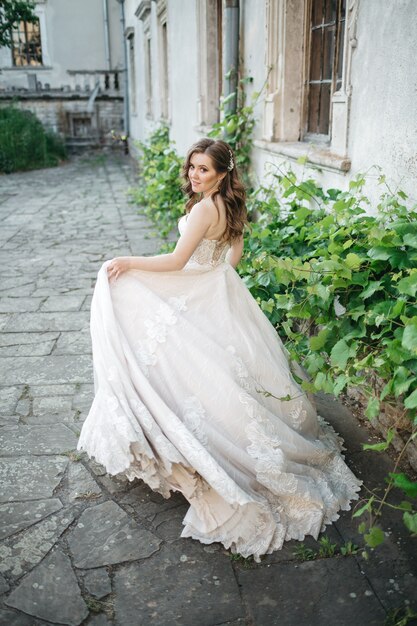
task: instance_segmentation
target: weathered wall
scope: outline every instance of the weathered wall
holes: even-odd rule
[[[120,132],[123,127],[123,102],[121,98],[102,98],[98,97],[95,101],[94,108],[91,114],[87,113],[87,98],[82,96],[57,97],[29,96],[18,99],[14,104],[17,108],[30,111],[35,114],[45,127],[66,137],[68,143],[76,145],[77,140],[86,139],[86,145],[110,144],[114,143],[110,133],[112,129]],[[92,117],[91,129],[84,138],[76,133],[72,136],[71,116],[78,115],[84,118]],[[0,107],[11,105],[12,99],[2,96],[0,100]]]
[[[369,0],[359,4],[357,39],[358,44],[353,57],[352,74],[352,103],[349,134],[349,155],[352,160],[352,173],[366,170],[374,164],[380,165],[386,174],[401,185],[417,201],[415,182],[417,175],[417,65],[414,51],[416,46],[417,3],[412,0],[401,0],[385,3],[382,11],[379,0]]]
[[[171,138],[175,141],[179,152],[184,155],[187,149],[199,136],[197,128],[198,71],[196,3],[189,0],[176,0],[175,4],[169,1],[167,6],[169,96],[168,111],[168,120],[171,130]],[[146,139],[161,121],[160,51],[159,46],[157,8],[156,3],[151,2],[150,24],[152,65],[152,115],[146,115],[146,100],[144,54],[144,23],[136,17],[137,1],[127,0],[126,7],[126,26],[134,31],[136,53],[135,62],[135,74],[137,105],[136,112],[130,111],[130,128],[131,142]],[[129,82],[133,78],[129,72]]]
[[[336,156],[346,156],[351,162],[351,169],[346,173],[323,162],[316,165],[311,173],[327,187],[347,188],[350,179],[360,172],[368,172],[368,182],[365,189],[375,207],[382,189],[377,183],[379,172],[372,165],[379,165],[394,188],[398,185],[416,202],[417,194],[414,182],[417,174],[417,158],[415,148],[417,144],[417,108],[415,104],[417,89],[417,65],[413,56],[416,41],[415,28],[417,21],[417,3],[412,0],[399,0],[394,3],[386,3],[382,11],[380,0],[368,0],[358,4],[356,39],[357,45],[352,54],[351,85],[351,95],[346,155],[341,154]],[[265,16],[260,3],[255,0],[246,0],[243,7],[242,42],[243,62],[246,74],[255,77],[254,87],[258,89],[266,72],[265,57]],[[301,167],[296,164],[296,156],[290,160],[284,147],[270,142],[263,142],[263,109],[258,107],[258,122],[255,129],[256,146],[252,155],[256,176],[262,179],[266,163],[271,162],[277,164],[290,162],[293,168],[301,174]]]

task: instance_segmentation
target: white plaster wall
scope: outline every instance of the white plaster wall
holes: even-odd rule
[[[11,52],[7,49],[0,49],[0,66],[3,70],[0,76],[0,86],[6,88],[10,86],[27,88],[27,76],[29,72],[35,73],[37,77],[43,84],[49,83],[52,88],[57,88],[71,83],[66,70],[83,70],[106,69],[103,0],[73,0],[69,2],[65,0],[49,0],[44,4],[40,4],[40,10],[44,11],[45,17],[45,27],[42,31],[42,39],[43,47],[50,60],[50,64],[43,67],[24,68],[20,69],[12,68]],[[113,67],[118,68],[123,66],[121,38],[121,28],[119,19],[119,5],[115,0],[109,3],[109,14],[111,39],[110,43]]]
[[[168,63],[169,85],[170,107],[171,137],[176,143],[177,150],[181,155],[185,155],[188,149],[201,135],[197,130],[198,120],[197,100],[199,95],[198,78],[198,40],[196,6],[196,2],[192,0],[176,0],[175,3],[168,1]]]
[[[266,64],[266,47],[267,43],[266,34],[266,13],[265,0],[246,0],[240,3],[240,56],[242,64],[241,71],[242,77],[253,77],[253,82],[245,87],[247,98],[247,103],[251,103],[251,97],[254,92],[260,92],[265,82],[268,72]],[[259,99],[255,111],[255,116],[257,120],[254,130],[254,138],[258,139],[262,139],[263,131],[262,120],[264,92]]]
[[[294,161],[268,150],[255,148],[253,152],[254,177],[261,182],[266,167],[270,162],[285,168],[288,163],[300,177],[313,176],[326,188],[334,187],[348,189],[349,180],[361,172],[368,172],[365,190],[371,201],[373,211],[384,188],[377,185],[378,172],[372,165],[379,165],[395,189],[398,184],[416,202],[417,192],[415,182],[417,175],[417,64],[413,54],[417,41],[415,26],[417,22],[417,2],[413,0],[398,0],[384,3],[383,10],[380,0],[363,0],[358,3],[357,45],[352,58],[352,94],[349,124],[347,157],[351,159],[351,169],[347,174],[333,169],[301,166]],[[255,75],[265,71],[265,37],[262,32],[260,11],[264,1],[247,0],[244,4],[244,61],[248,74]],[[262,124],[258,123],[255,130],[255,139],[262,139]],[[262,109],[257,111],[262,118]]]
[[[194,0],[175,0],[175,3],[167,1],[168,67],[169,97],[169,109],[168,120],[171,138],[176,144],[177,151],[184,156],[191,144],[199,138],[197,113],[198,83],[197,25],[196,4]],[[156,3],[152,2],[150,19],[152,67],[152,116],[146,116],[145,62],[143,24],[134,14],[138,6],[135,0],[126,0],[126,26],[134,29],[135,39],[136,61],[137,115],[130,113],[130,131],[131,145],[137,140],[146,140],[151,132],[161,124],[161,103],[158,18],[156,11]]]
[[[417,42],[417,2],[413,0],[398,0],[384,3],[382,10],[380,0],[368,0],[359,4],[357,35],[358,44],[353,56],[352,71],[352,103],[349,133],[348,153],[352,160],[352,174],[365,171],[374,164],[381,166],[384,172],[394,183],[398,183],[417,202],[417,191],[415,183],[417,176],[417,65],[415,53]]]

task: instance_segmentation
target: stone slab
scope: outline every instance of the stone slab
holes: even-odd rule
[[[43,300],[42,298],[26,297],[9,297],[0,297],[0,313],[16,313],[37,311],[39,308]]]
[[[56,512],[62,508],[62,502],[57,498],[46,499],[34,501],[9,503],[0,505],[0,539],[3,539],[35,524],[51,514]]]
[[[62,332],[57,342],[54,352],[55,355],[74,354],[90,354],[92,350],[91,347],[91,336],[88,328],[82,332]]]
[[[92,361],[90,355],[69,355],[55,356],[54,355],[43,357],[14,357],[4,358],[0,365],[0,377],[4,385],[31,384],[29,385],[47,384],[82,383],[93,380]]]
[[[63,456],[46,457],[26,456],[27,457],[9,458],[0,458],[0,483],[3,487],[0,491],[0,502],[12,502],[46,498],[52,497],[54,490],[60,482],[69,461],[67,457]]]
[[[20,584],[9,596],[6,601],[7,605],[18,609],[28,614],[54,623],[58,622],[70,626],[77,626],[87,617],[89,612],[87,606],[82,597],[75,574],[72,569],[70,559],[60,550],[56,550],[45,558],[43,562],[25,577]]]
[[[16,610],[0,608],[0,624],[3,626],[41,626],[41,622],[34,621],[33,617]],[[42,624],[46,624],[43,621]]]
[[[139,559],[147,558],[157,550],[161,541],[152,533],[142,528],[133,520],[113,501],[107,501],[91,507],[83,511],[76,526],[68,536],[68,542],[76,567],[87,569]]]
[[[10,456],[27,455],[28,451],[35,455],[53,455],[75,449],[77,444],[77,439],[72,431],[65,424],[50,424],[48,425],[21,425],[17,428],[9,429],[3,428],[0,434],[0,456]]]
[[[84,576],[83,575],[84,584],[88,592],[93,596],[100,599],[111,593],[112,589],[111,583],[108,572],[105,568],[98,568],[86,572]]]
[[[323,626],[323,624],[381,626],[386,618],[386,614],[364,575],[360,571],[354,557],[339,557],[309,561],[297,564],[287,563],[255,567],[251,569],[240,568],[237,576],[243,599],[248,607],[250,618],[253,623],[271,626]]]
[[[102,496],[102,490],[85,467],[79,462],[71,462],[68,471],[68,486],[69,492],[67,498],[71,502],[84,499],[97,499],[93,496]]]
[[[52,395],[48,396],[34,397],[32,408],[33,415],[41,417],[46,415],[55,414],[71,416],[75,413],[72,407],[72,400],[71,396],[66,396]]]
[[[125,565],[117,570],[114,575],[115,607],[115,626],[196,626],[211,626],[229,622],[244,617],[244,611],[230,560],[222,554],[204,552],[198,542],[183,539],[161,548],[158,552],[143,562]],[[259,626],[266,626],[267,622],[259,622]]]
[[[12,314],[9,320],[4,327],[4,332],[28,332],[63,331],[78,331],[88,326],[89,319],[86,311],[78,311],[76,312],[60,312],[18,313]]]
[[[12,333],[14,332],[7,333],[5,332],[0,335],[0,347],[4,347],[29,346],[33,349],[37,344],[55,341],[59,336],[59,332],[24,332]]]
[[[4,576],[0,574],[0,595],[1,595],[7,592],[10,588],[10,587],[7,581],[4,577]],[[2,623],[0,620],[0,624]]]
[[[68,294],[68,295],[53,296],[49,296],[43,303],[40,308],[40,311],[52,312],[63,311],[78,311],[80,310],[85,299],[85,296],[81,295]]]
[[[75,516],[74,511],[70,510],[62,510],[39,522],[20,535],[16,538],[11,538],[3,543],[0,547],[0,573],[6,572],[15,577],[19,577],[24,573],[30,570],[42,560],[55,544],[66,529],[72,522]]]
[[[19,399],[22,394],[23,388],[22,386],[17,387],[15,386],[4,387],[3,385],[0,389],[0,415],[8,415],[13,413]]]
[[[79,386],[74,384],[52,384],[50,385],[32,385],[30,388],[30,394],[35,398],[39,397],[60,396],[73,396],[76,392]]]

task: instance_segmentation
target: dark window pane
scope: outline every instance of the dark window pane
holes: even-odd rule
[[[324,7],[325,0],[317,0],[313,2],[312,13],[312,27],[316,26],[321,25],[323,21],[323,17]]]
[[[322,79],[328,80],[332,78],[334,55],[335,31],[335,27],[331,26],[324,29],[324,42],[322,75]]]
[[[325,14],[324,19],[325,23],[334,22],[336,21],[337,9],[337,0],[325,0]]]
[[[311,51],[310,80],[320,80],[322,77],[322,60],[323,32],[321,28],[313,31],[312,32]]]
[[[319,108],[320,92],[320,84],[314,84],[310,85],[309,96],[309,103],[308,120],[307,131],[311,133],[317,133],[318,131]]]
[[[318,133],[327,135],[329,131],[329,124],[330,102],[331,84],[322,84],[320,87],[319,117],[319,122]]]

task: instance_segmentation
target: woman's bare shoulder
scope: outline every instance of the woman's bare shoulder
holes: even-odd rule
[[[204,221],[212,221],[213,218],[217,217],[217,211],[213,201],[211,198],[203,198],[193,206],[189,214],[189,220],[193,213],[193,218],[204,219]]]

